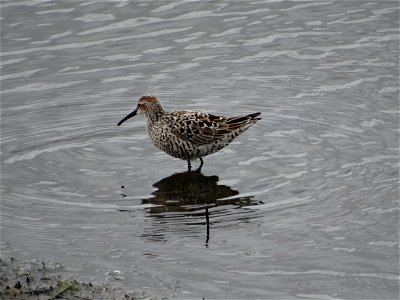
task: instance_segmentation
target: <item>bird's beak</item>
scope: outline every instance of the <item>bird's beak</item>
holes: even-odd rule
[[[134,117],[137,113],[137,109],[136,109],[130,113],[121,120],[118,124],[119,127],[123,122],[124,122],[132,117]]]

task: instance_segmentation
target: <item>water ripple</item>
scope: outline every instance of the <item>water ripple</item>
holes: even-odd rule
[[[266,44],[274,42],[276,39],[280,39],[295,38],[302,36],[311,36],[330,35],[334,35],[338,33],[336,32],[326,32],[302,31],[303,32],[283,33],[279,33],[267,36],[262,38],[252,39],[247,40],[244,45],[247,46],[253,46]]]
[[[33,69],[35,70],[31,70],[15,73],[3,75],[1,76],[1,80],[4,80],[18,78],[29,77],[34,74],[38,72],[47,69]]]
[[[50,51],[67,49],[71,49],[82,48],[114,42],[130,39],[137,39],[147,37],[152,37],[174,33],[186,31],[192,28],[187,26],[186,28],[167,29],[140,34],[124,36],[117,37],[100,40],[96,40],[88,42],[81,42],[64,44],[44,47],[40,47],[24,49],[21,50],[7,51],[0,53],[0,56],[5,56],[21,54],[26,54],[39,51]]]
[[[86,80],[82,80],[78,81],[69,82],[61,83],[51,83],[41,82],[28,84],[23,86],[19,86],[15,88],[2,90],[3,95],[4,94],[13,93],[30,92],[48,90],[60,88],[68,87],[80,84],[81,83],[86,82]]]
[[[64,14],[62,13],[67,13],[71,12],[75,10],[75,8],[71,8],[67,9],[60,9],[44,10],[36,12],[36,14],[50,14],[59,13]]]
[[[105,31],[119,29],[132,27],[136,28],[140,26],[149,25],[157,22],[161,22],[163,20],[159,18],[149,17],[143,17],[139,19],[130,19],[118,22],[113,23],[109,25],[96,28],[80,32],[79,35],[90,35],[94,33],[104,32]]]
[[[293,276],[311,274],[325,276],[351,277],[363,277],[374,278],[379,279],[394,280],[394,281],[399,280],[399,276],[394,274],[376,273],[351,273],[329,270],[322,270],[314,269],[316,270],[301,271],[297,272],[293,271],[275,270],[268,271],[262,272],[252,272],[236,270],[229,270],[226,272],[232,272],[241,274],[246,275],[278,275]]]
[[[93,22],[106,21],[113,20],[116,18],[111,14],[86,14],[86,15],[73,19],[76,20],[86,22]]]

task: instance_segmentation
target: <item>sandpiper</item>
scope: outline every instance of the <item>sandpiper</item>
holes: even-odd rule
[[[197,171],[200,171],[204,163],[202,158],[218,151],[225,147],[235,138],[242,133],[259,120],[260,112],[250,114],[243,116],[232,117],[218,116],[202,112],[188,111],[180,111],[168,112],[163,109],[157,97],[151,95],[149,96],[142,96],[138,101],[136,109],[121,120],[118,124],[119,127],[123,122],[138,114],[145,114],[147,125],[147,131],[154,145],[161,150],[174,157],[186,160],[188,164],[188,171],[191,171],[191,161],[199,158],[201,163]]]

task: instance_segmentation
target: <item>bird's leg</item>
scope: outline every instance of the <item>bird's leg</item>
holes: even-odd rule
[[[204,163],[202,158],[200,157],[201,164],[200,165],[196,171],[197,172],[199,172],[200,174],[201,170],[201,169]]]
[[[191,168],[190,159],[187,160],[188,164],[188,172],[192,171],[191,170]]]

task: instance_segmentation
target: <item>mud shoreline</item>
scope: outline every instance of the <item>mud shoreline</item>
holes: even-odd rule
[[[78,279],[71,276],[61,262],[43,262],[39,261],[23,262],[13,258],[8,258],[4,259],[0,259],[0,299],[36,300],[65,299],[65,300],[88,299],[142,300],[147,299],[147,300],[168,299],[164,298],[152,297],[142,294],[138,294],[133,291],[126,291],[121,288],[101,283],[83,282]]]

